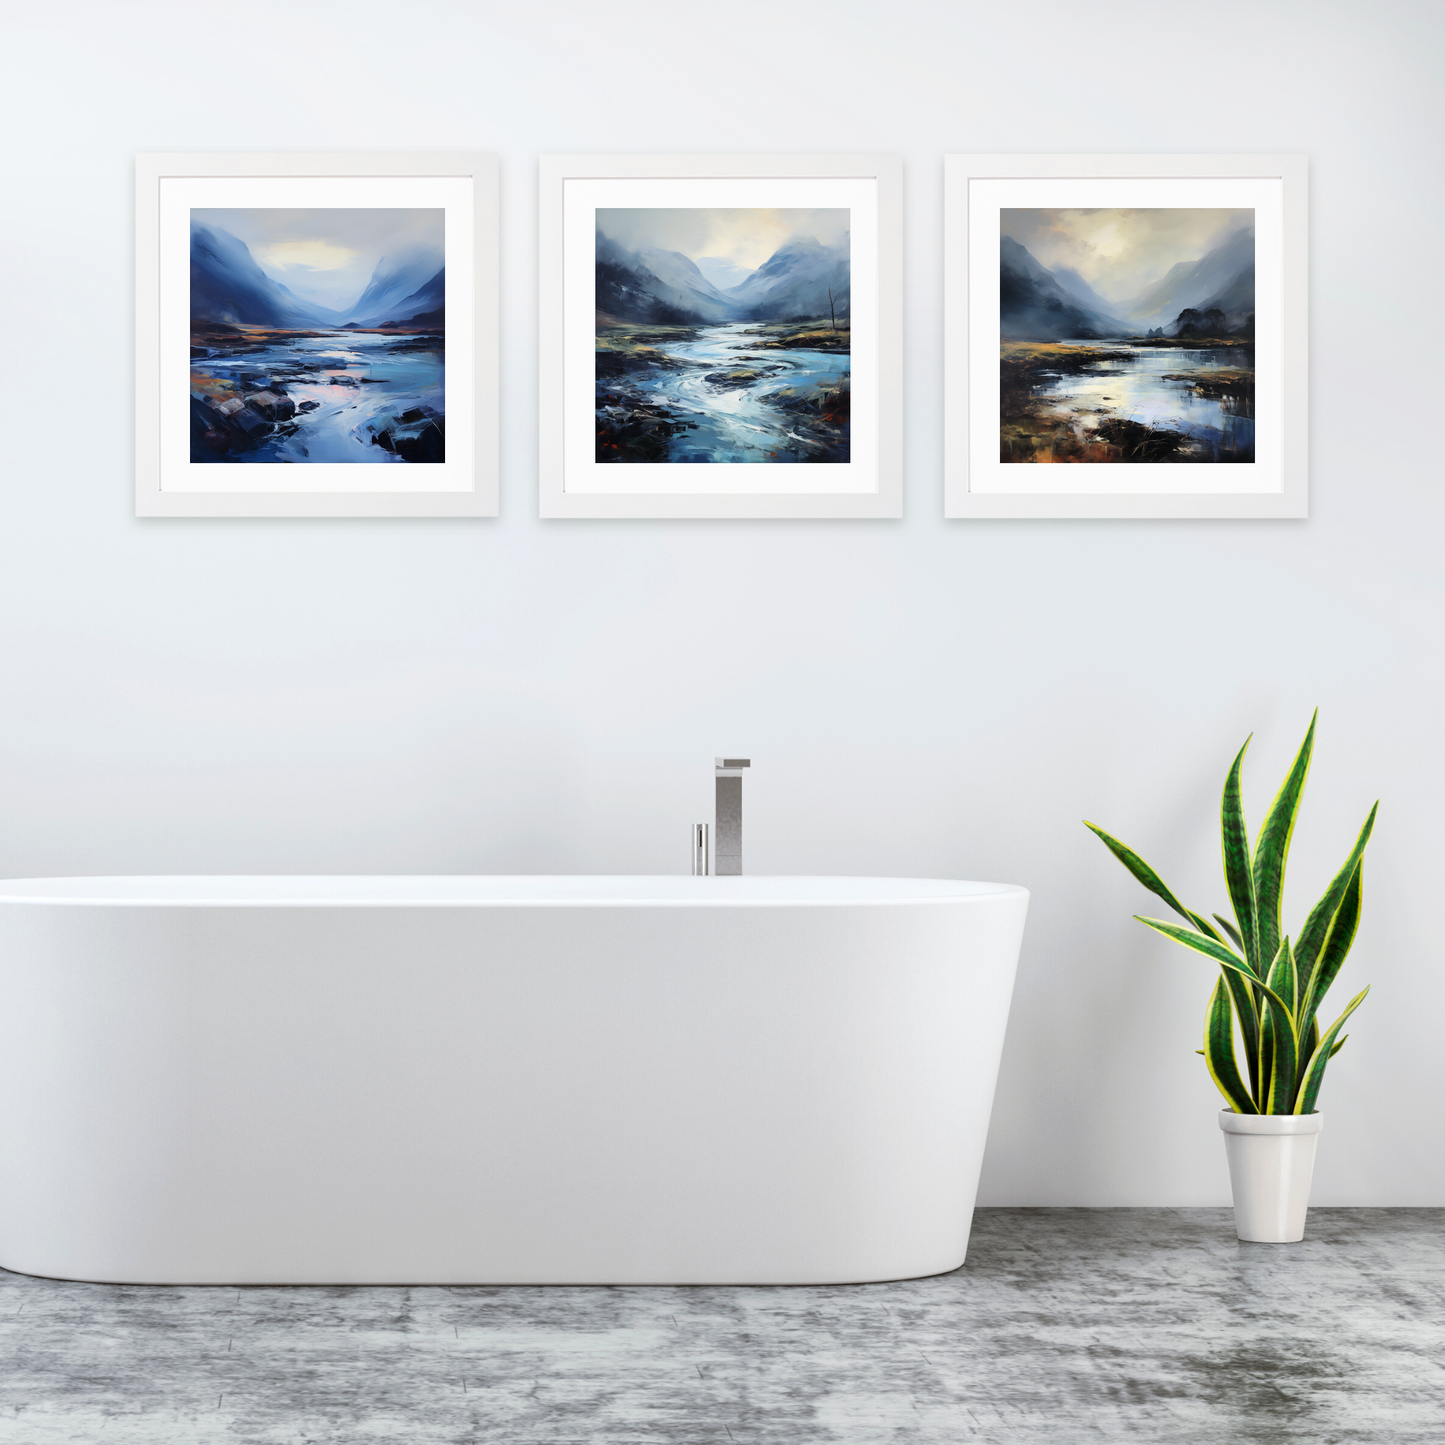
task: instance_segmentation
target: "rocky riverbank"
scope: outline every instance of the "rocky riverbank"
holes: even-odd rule
[[[443,338],[400,334],[397,342],[377,352],[373,362],[353,363],[339,357],[288,349],[265,367],[236,366],[235,359],[264,349],[261,342],[226,349],[223,357],[213,354],[209,368],[204,359],[193,358],[190,399],[191,459],[196,462],[245,461],[266,444],[296,437],[301,461],[306,459],[308,429],[355,410],[363,392],[393,385],[392,378],[368,374],[371,364],[383,366],[389,354],[442,350]],[[406,462],[435,463],[445,461],[445,418],[441,409],[417,401],[414,393],[391,404],[365,405],[353,426],[358,439]],[[328,341],[332,332],[304,333]],[[296,337],[303,333],[285,332],[282,337]],[[323,400],[315,394],[324,387]]]
[[[1239,414],[1252,416],[1255,393],[1255,375],[1252,370],[1238,369],[1213,368],[1165,373],[1162,379],[1185,383],[1196,395],[1229,400],[1239,404]]]
[[[800,324],[796,323],[764,325],[749,329],[745,335],[763,338],[752,343],[757,350],[804,350],[840,354],[851,354],[851,332],[847,321],[836,327],[827,321],[810,321]]]
[[[599,387],[596,402],[595,459],[601,463],[656,463],[674,460],[674,440],[698,430],[700,424],[682,408],[661,403],[656,395],[622,379]],[[850,390],[846,379],[837,385],[777,389],[766,394],[769,405],[788,417],[797,440],[810,450],[808,461],[847,461],[850,414]],[[703,378],[708,385],[722,391],[747,386],[773,368],[753,371],[749,380],[736,373],[714,373]]]
[[[669,345],[692,341],[698,336],[698,328],[682,326],[640,326],[611,321],[607,324],[599,317],[595,343],[595,376],[600,381],[654,368],[680,369],[686,366],[686,362],[669,354],[664,348]]]

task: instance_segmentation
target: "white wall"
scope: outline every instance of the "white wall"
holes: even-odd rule
[[[687,825],[709,814],[712,756],[745,751],[749,871],[981,875],[1035,890],[984,1181],[984,1203],[1201,1205],[1228,1199],[1215,1092],[1195,1054],[1211,973],[1129,919],[1151,903],[1079,824],[1086,815],[1134,842],[1198,907],[1224,907],[1212,821],[1228,760],[1253,728],[1248,794],[1257,823],[1317,702],[1322,732],[1295,855],[1290,917],[1302,917],[1377,795],[1384,803],[1369,860],[1365,925],[1339,992],[1375,985],[1327,1082],[1317,1203],[1445,1205],[1441,1070],[1441,481],[1438,428],[1440,14],[1433,4],[1258,3],[1206,9],[1135,2],[735,4],[309,3],[286,6],[51,4],[8,15],[5,365],[0,577],[0,873],[299,871],[684,871]],[[495,149],[504,167],[504,516],[499,522],[136,522],[132,512],[132,154],[139,150],[320,150]],[[941,155],[965,150],[1304,151],[1313,161],[1313,515],[1307,523],[949,522],[941,520]],[[901,523],[546,523],[536,519],[536,155],[582,150],[892,150],[907,158],[907,519]]]

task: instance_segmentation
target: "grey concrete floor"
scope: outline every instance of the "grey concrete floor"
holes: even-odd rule
[[[989,1210],[978,1211],[968,1263],[955,1274],[897,1284],[786,1288],[179,1288],[63,1283],[0,1273],[0,1442],[129,1445],[264,1442],[268,1445],[654,1445],[956,1445],[1069,1445],[1073,1442],[1445,1442],[1445,1210],[1314,1210],[1302,1245],[1241,1245],[1226,1210]]]

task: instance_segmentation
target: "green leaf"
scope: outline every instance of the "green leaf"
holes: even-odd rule
[[[1178,942],[1213,959],[1259,996],[1263,1005],[1259,1033],[1257,1072],[1254,1076],[1261,1112],[1288,1112],[1287,1103],[1283,1109],[1270,1108],[1271,1101],[1277,1098],[1274,1062],[1287,1072],[1292,1087],[1298,1058],[1298,1039],[1290,1010],[1281,996],[1253,974],[1243,960],[1222,945],[1165,921],[1136,916],[1139,921]],[[1264,1065],[1268,1041],[1271,1067]],[[1249,1017],[1240,1001],[1240,1019]],[[1241,995],[1231,987],[1237,1002]]]
[[[1283,997],[1269,985],[1255,976],[1242,959],[1220,944],[1165,921],[1136,916],[1138,921],[1212,959],[1233,972],[1259,992],[1264,1004],[1260,1025],[1258,1082],[1260,1113],[1289,1112],[1289,1097],[1283,1093],[1287,1085],[1292,1096],[1298,1060],[1298,1038],[1291,1012]],[[1266,1067],[1266,1050],[1270,1061]]]
[[[1301,1074],[1301,1085],[1293,1112],[1299,1114],[1307,1114],[1315,1111],[1315,1106],[1326,1066],[1335,1049],[1336,1036],[1345,1022],[1364,999],[1370,990],[1368,986],[1351,1000],[1342,1014],[1322,1037],[1319,1044]]]
[[[1223,965],[1237,970],[1257,985],[1263,982],[1243,958],[1236,954],[1220,941],[1187,930],[1166,921],[1135,915],[1136,919],[1177,942],[1195,950]]]
[[[1300,967],[1307,980],[1303,1011],[1312,1018],[1347,957],[1357,932],[1362,906],[1362,855],[1378,807],[1376,803],[1346,864],[1352,871],[1347,875],[1341,870],[1307,920],[1305,928],[1318,941],[1312,942],[1309,956],[1300,955]],[[1326,920],[1322,937],[1318,933],[1317,920],[1327,916]]]
[[[1258,1001],[1261,1014],[1258,1071],[1259,1091],[1257,1095],[1262,1108],[1268,1113],[1268,1097],[1273,1068],[1275,1030],[1269,1009],[1260,993]],[[1274,977],[1270,987],[1276,987],[1279,981],[1277,973],[1283,957],[1283,950],[1277,950],[1269,970]]]
[[[1316,709],[1301,747],[1265,818],[1256,843],[1252,867],[1255,899],[1257,938],[1257,967],[1263,967],[1266,959],[1274,959],[1281,935],[1280,906],[1288,852],[1311,759],[1318,714]]]
[[[1234,924],[1217,913],[1213,916],[1223,929],[1238,950],[1243,951],[1243,944],[1241,936]]]
[[[1349,1036],[1345,1035],[1336,1041],[1330,1050],[1329,1057],[1332,1058],[1340,1051]]]
[[[1305,987],[1300,1014],[1303,1027],[1307,1027],[1313,1040],[1318,1041],[1317,1013],[1343,965],[1350,950],[1357,932],[1362,907],[1363,865],[1361,860],[1357,865]]]
[[[1289,939],[1285,937],[1280,943],[1265,982],[1284,1001],[1292,1016],[1296,1015],[1299,993],[1298,970]]]
[[[1262,1113],[1281,1114],[1292,1112],[1299,1058],[1298,1039],[1293,1022],[1274,996],[1266,998],[1267,1010],[1261,1026],[1261,1053],[1262,1059],[1267,1045],[1269,1052],[1269,1066],[1267,1072],[1262,1068],[1261,1072],[1265,1079]]]
[[[1241,797],[1241,774],[1243,759],[1250,743],[1248,738],[1231,766],[1223,792],[1221,807],[1221,834],[1224,871],[1227,885],[1238,926],[1235,940],[1253,969],[1258,973],[1263,965],[1259,950],[1254,879],[1248,838]]]
[[[1249,1075],[1250,1095],[1257,1103],[1261,1098],[1259,1064],[1260,1034],[1259,996],[1247,978],[1236,970],[1221,966],[1221,975],[1229,988],[1243,1037],[1246,1061]]]
[[[1308,973],[1325,941],[1361,861],[1363,853],[1372,833],[1379,807],[1378,800],[1372,807],[1363,825],[1349,856],[1331,881],[1324,894],[1311,911],[1300,935],[1299,952],[1302,971]]]
[[[1143,886],[1160,898],[1180,916],[1198,924],[1197,917],[1181,903],[1153,869],[1134,851],[1095,825],[1085,820],[1084,825],[1097,835],[1114,855]]]
[[[1200,915],[1188,910],[1187,915],[1199,932],[1221,944],[1225,941],[1223,935],[1209,922]]]
[[[1281,940],[1266,983],[1272,1000],[1281,1001],[1283,1008],[1269,1001],[1262,1021],[1260,1074],[1265,1083],[1263,1099],[1264,1111],[1273,1114],[1288,1113],[1294,1101],[1299,1057],[1299,1036],[1294,1017],[1295,1002],[1298,994],[1298,974],[1289,939]]]
[[[1204,1042],[1206,1063],[1212,1078],[1235,1113],[1252,1114],[1259,1112],[1239,1073],[1234,1052],[1234,1011],[1224,977],[1217,980],[1207,1011]]]

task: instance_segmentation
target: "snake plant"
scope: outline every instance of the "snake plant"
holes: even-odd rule
[[[1282,935],[1281,900],[1287,857],[1313,750],[1318,710],[1251,850],[1241,800],[1241,773],[1249,738],[1234,759],[1224,786],[1221,813],[1223,866],[1234,922],[1214,913],[1212,923],[1182,904],[1140,855],[1092,823],[1085,822],[1140,883],[1160,898],[1190,926],[1136,915],[1137,920],[1219,964],[1220,974],[1207,1008],[1203,1053],[1210,1073],[1233,1112],[1245,1114],[1305,1114],[1314,1112],[1327,1063],[1344,1044],[1340,1029],[1369,992],[1368,987],[1353,998],[1336,1021],[1321,1036],[1316,1012],[1349,953],[1358,927],[1362,897],[1362,857],[1374,824],[1379,802],[1373,806],[1348,857],[1308,916],[1295,942]],[[1241,1075],[1235,1048],[1237,1024],[1249,1080]]]

